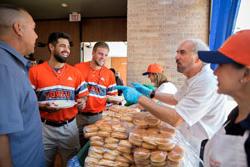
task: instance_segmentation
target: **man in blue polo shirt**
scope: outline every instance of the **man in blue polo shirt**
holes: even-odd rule
[[[31,16],[23,9],[7,5],[0,5],[0,93],[0,166],[7,167],[13,166],[18,167],[40,167],[44,166],[44,156],[42,140],[42,129],[36,96],[29,82],[28,73],[28,61],[23,57],[33,52],[37,35],[34,30],[35,28],[35,24]]]

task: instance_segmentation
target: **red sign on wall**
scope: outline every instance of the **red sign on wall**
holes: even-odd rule
[[[70,14],[69,17],[69,21],[72,22],[76,22],[81,21],[81,14],[76,12],[74,12]]]

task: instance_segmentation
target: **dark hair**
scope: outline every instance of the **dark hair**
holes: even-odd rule
[[[115,75],[116,72],[114,68],[110,68],[110,69]]]
[[[56,44],[59,38],[68,39],[68,40],[70,44],[71,47],[72,45],[72,40],[70,35],[64,32],[54,32],[50,34],[48,38],[48,44],[50,44],[50,43],[54,45]]]
[[[99,48],[104,48],[108,49],[109,52],[109,47],[107,43],[103,42],[98,42],[96,43],[95,44],[93,48],[93,51],[96,51],[98,47]]]

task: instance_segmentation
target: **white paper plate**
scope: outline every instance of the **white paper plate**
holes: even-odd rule
[[[110,95],[107,96],[108,100],[112,101],[121,102],[125,99],[124,98],[123,96],[108,96]]]
[[[73,107],[76,103],[75,101],[69,100],[49,100],[51,101],[46,101],[38,102],[43,104],[46,103],[50,103],[51,107],[58,108],[68,108]]]

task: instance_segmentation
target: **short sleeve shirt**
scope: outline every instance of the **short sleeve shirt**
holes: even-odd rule
[[[20,167],[29,166],[38,166],[36,167],[44,166],[44,153],[42,141],[42,129],[41,122],[38,109],[38,105],[36,96],[30,84],[28,76],[28,71],[27,64],[28,66],[28,61],[14,49],[7,44],[0,41],[0,93],[0,134],[8,135],[10,144],[11,154],[12,161],[14,166]]]
[[[217,93],[217,80],[209,66],[210,65],[205,65],[198,74],[186,80],[182,88],[176,93],[174,97],[178,102],[175,109],[178,114],[183,118],[185,122],[180,129],[184,132],[187,136],[195,138],[196,141],[200,141],[212,137],[216,131],[220,128],[225,120],[226,120],[227,116],[225,109],[226,96]]]
[[[74,65],[78,69],[79,69],[82,74],[84,79],[87,83],[89,94],[84,112],[90,112],[95,113],[100,112],[104,110],[106,106],[106,103],[107,95],[117,95],[118,93],[117,89],[116,88],[115,89],[116,85],[115,77],[112,71],[105,67],[104,66],[97,70],[93,69],[90,65],[90,62],[85,62]]]

